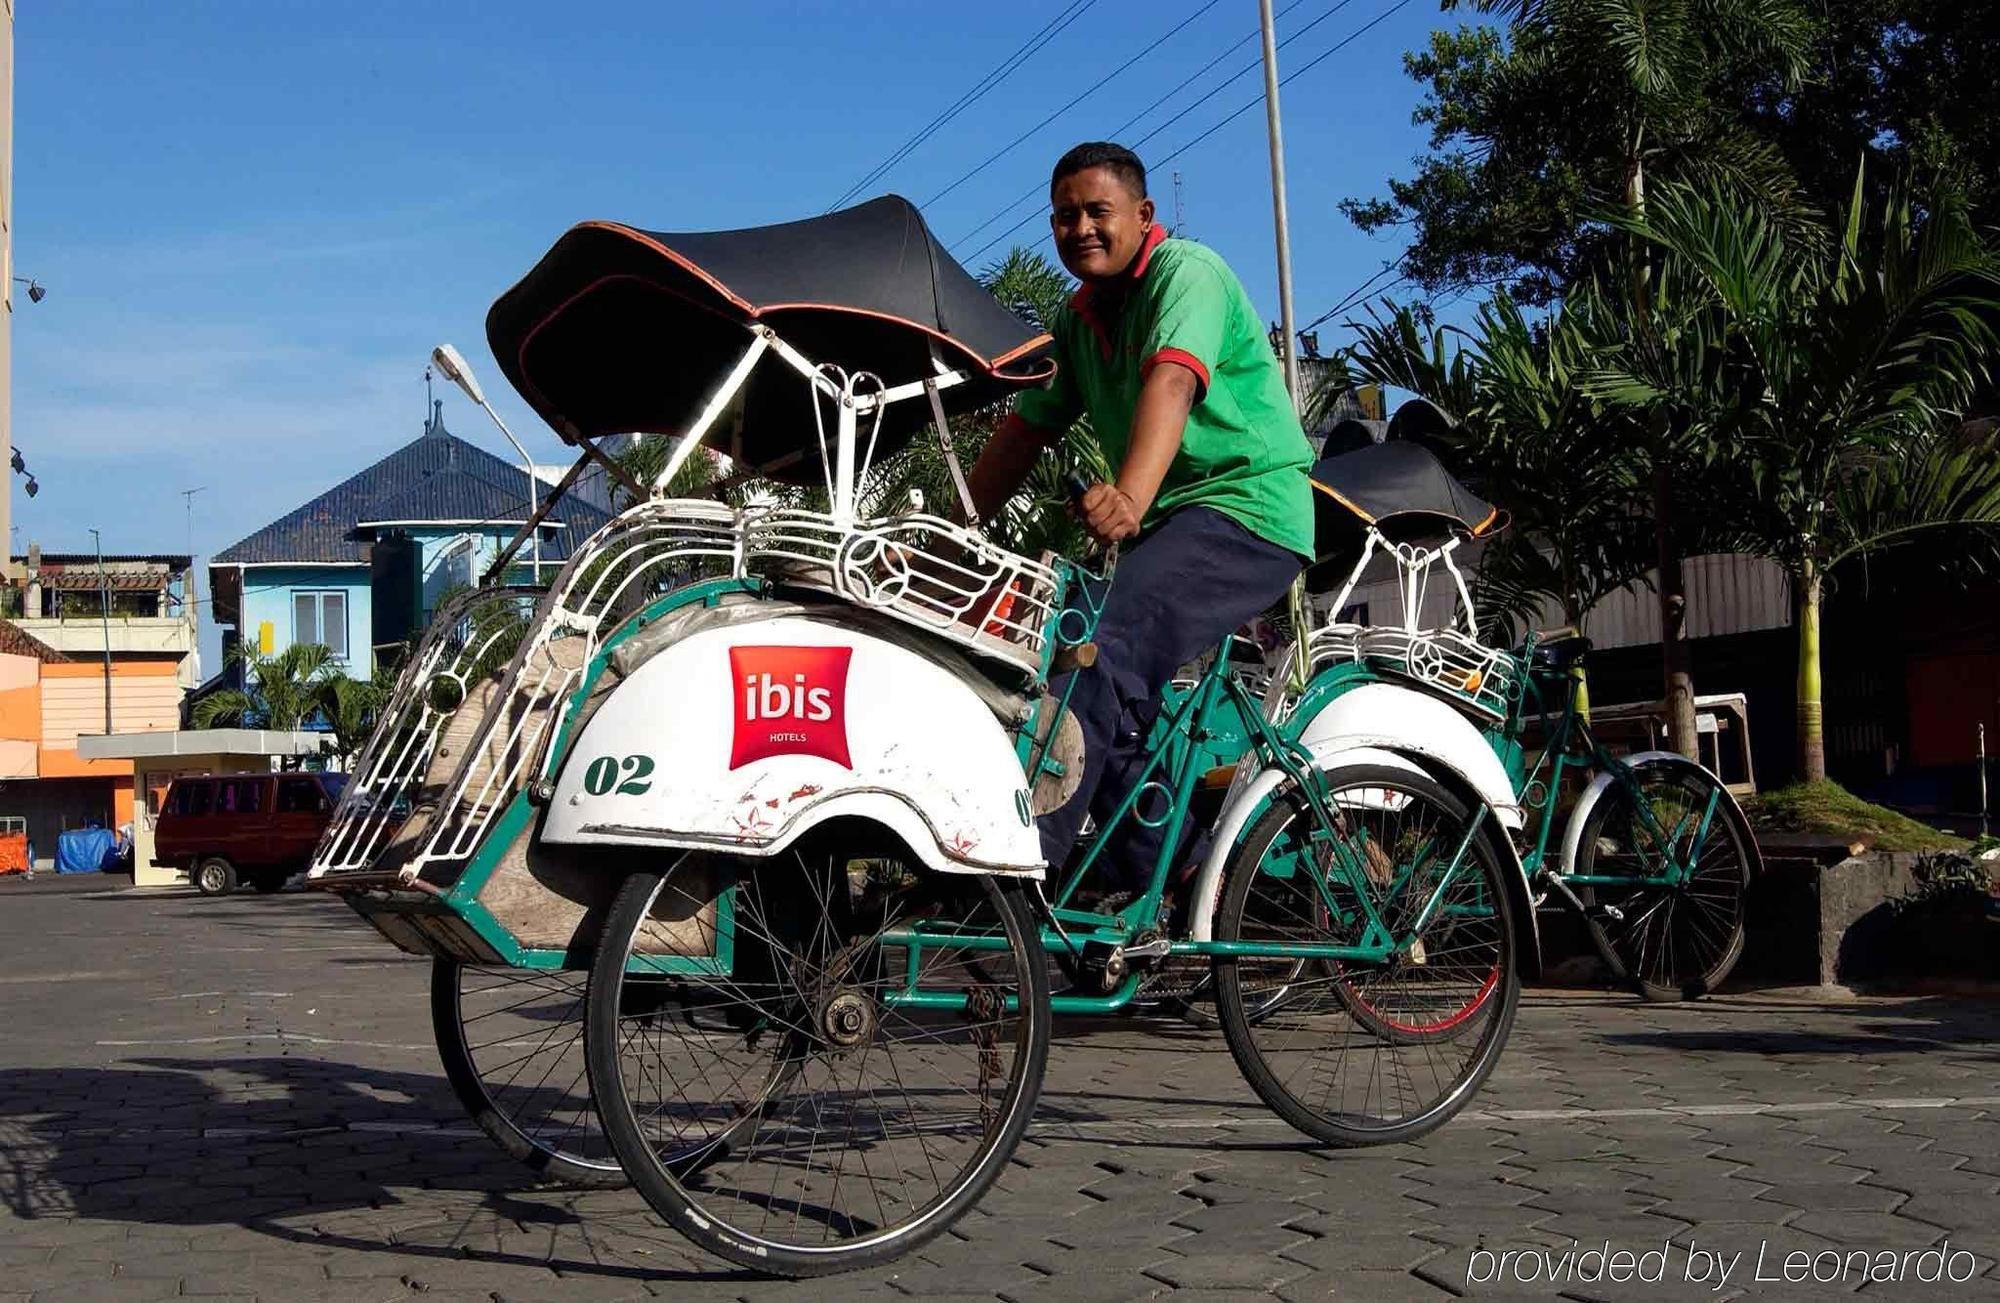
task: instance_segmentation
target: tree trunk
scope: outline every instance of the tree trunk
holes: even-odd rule
[[[1686,602],[1681,561],[1673,539],[1672,480],[1665,429],[1655,428],[1653,455],[1653,522],[1655,531],[1665,713],[1669,748],[1694,760],[1698,752],[1695,709],[1685,630]],[[1654,348],[1650,321],[1650,289],[1648,271],[1635,240],[1630,251],[1634,298],[1644,347]],[[1626,202],[1635,214],[1644,214],[1646,188],[1641,139],[1635,134],[1630,151],[1626,180]]]
[[[1809,561],[1801,573],[1794,577],[1798,631],[1797,723],[1799,776],[1803,782],[1818,782],[1826,779],[1820,639],[1822,602],[1822,578]]]
[[[1697,758],[1696,715],[1686,636],[1686,600],[1681,560],[1672,539],[1670,475],[1663,458],[1657,458],[1655,472],[1654,508],[1658,571],[1657,584],[1660,612],[1662,660],[1664,683],[1663,699],[1670,749],[1692,759]]]

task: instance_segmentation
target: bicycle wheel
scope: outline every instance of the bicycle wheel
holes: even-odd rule
[[[612,1187],[624,1184],[624,1175],[599,1124],[590,1098],[583,1050],[584,974],[468,965],[439,957],[432,962],[431,1007],[434,1034],[448,1082],[473,1120],[501,1149],[546,1178],[577,1186]]]
[[[1341,823],[1330,839],[1311,840],[1317,820],[1307,802],[1282,797],[1260,818],[1230,864],[1214,930],[1219,941],[1358,944],[1363,932],[1360,897],[1365,892],[1401,950],[1386,964],[1314,960],[1302,971],[1294,958],[1217,957],[1216,1004],[1226,1040],[1249,1085],[1287,1122],[1318,1141],[1351,1146],[1412,1140],[1441,1125],[1464,1106],[1496,1063],[1514,1019],[1519,994],[1513,904],[1502,875],[1510,871],[1486,834],[1472,837],[1455,873],[1447,872],[1469,826],[1471,811],[1456,796],[1426,777],[1390,767],[1355,765],[1326,774],[1327,791]],[[1284,997],[1267,1009],[1269,991],[1282,986]]]
[[[1584,901],[1598,910],[1597,920],[1633,985],[1650,1001],[1694,1000],[1716,989],[1737,963],[1744,948],[1744,903],[1753,862],[1754,842],[1746,817],[1719,780],[1698,764],[1678,757],[1652,757],[1630,766],[1631,785],[1614,781],[1591,811],[1582,830],[1575,870],[1580,875],[1615,875],[1661,879],[1638,886],[1588,886]],[[1672,860],[1692,867],[1689,877],[1675,885],[1665,881]],[[1649,807],[1653,828],[1640,813],[1640,802]]]
[[[796,848],[770,860],[690,856],[669,872],[631,875],[613,905],[591,975],[586,1042],[593,1087],[610,1141],[647,1203],[696,1244],[729,1261],[772,1274],[812,1277],[888,1261],[942,1232],[993,1183],[1021,1139],[1038,1095],[1050,1034],[1047,978],[1038,929],[1021,883],[984,876],[959,878],[910,872],[900,864]],[[686,918],[710,900],[729,908],[727,972],[644,978],[640,940],[665,919]],[[916,924],[966,939],[921,950],[915,986],[950,1003],[932,1009],[889,1000],[910,978],[911,950],[896,941]],[[720,1150],[697,1172],[678,1170],[673,1159],[708,1146]]]

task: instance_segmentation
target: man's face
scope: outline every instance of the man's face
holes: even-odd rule
[[[1102,281],[1122,275],[1136,257],[1155,215],[1152,201],[1137,194],[1113,169],[1097,166],[1065,176],[1053,186],[1051,223],[1056,246],[1063,265],[1083,282]]]

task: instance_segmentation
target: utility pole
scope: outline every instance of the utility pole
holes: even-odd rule
[[[1172,173],[1173,223],[1173,234],[1186,238],[1184,226],[1182,173],[1177,170]]]
[[[1300,399],[1300,390],[1292,293],[1291,268],[1275,30],[1272,0],[1259,0],[1276,245],[1281,326],[1284,335],[1282,353],[1286,386],[1296,409]]]
[[[186,505],[188,554],[189,564],[184,580],[185,612],[194,633],[191,677],[197,687],[203,680],[199,650],[199,599],[198,570],[195,563],[193,536],[192,505],[194,496],[206,490],[206,485],[180,491]]]
[[[1289,237],[1274,16],[1271,0],[1259,0],[1276,250],[1284,378],[1295,412],[1300,409],[1301,399],[1297,351],[1298,345],[1293,304]],[[1304,572],[1293,583],[1287,596],[1288,611],[1295,628],[1290,670],[1295,686],[1303,686],[1310,668],[1306,654],[1312,608],[1305,592]]]
[[[106,736],[113,734],[112,711],[112,666],[109,618],[109,591],[103,556],[100,530],[93,528],[88,531],[93,535],[96,546],[100,585],[101,616],[103,632],[104,660],[104,731]]]

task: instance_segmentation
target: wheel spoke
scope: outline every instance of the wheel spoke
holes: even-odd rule
[[[592,1050],[592,1069],[609,1129],[647,1199],[679,1227],[722,1256],[804,1275],[895,1251],[940,1231],[999,1170],[1031,1110],[1046,1049],[1047,1013],[1037,932],[1019,897],[986,878],[948,887],[894,865],[795,849],[768,860],[715,860],[714,890],[729,893],[733,933],[729,973],[686,975],[650,993],[651,1009],[622,993],[636,984],[617,958],[643,930],[645,902],[620,899],[592,980],[592,1027],[638,1025],[637,1034],[607,1038],[608,1056]],[[964,1009],[891,1004],[904,986],[909,950],[888,939],[917,919],[941,935],[921,949],[917,991],[963,996]],[[1000,952],[951,944],[951,927],[1009,941]],[[647,1137],[643,1152],[628,1152],[627,1136]]]
[[[1653,879],[1628,886],[1590,888],[1590,900],[1620,961],[1644,994],[1653,999],[1676,999],[1702,995],[1722,982],[1741,952],[1749,854],[1747,829],[1710,774],[1685,762],[1653,760],[1634,768],[1631,785],[1621,784],[1609,791],[1583,831],[1580,874]],[[1678,885],[1667,878],[1667,869],[1694,864],[1693,872]]]
[[[1460,1108],[1493,1062],[1511,1019],[1515,993],[1511,928],[1493,851],[1484,838],[1467,838],[1470,818],[1451,797],[1424,781],[1367,769],[1327,777],[1342,825],[1328,840],[1350,849],[1345,855],[1302,855],[1316,818],[1304,803],[1275,807],[1229,869],[1217,934],[1230,940],[1358,944],[1362,939],[1363,899],[1401,948],[1384,964],[1325,960],[1287,974],[1285,996],[1255,1018],[1248,1013],[1276,964],[1242,957],[1215,963],[1218,1009],[1233,1052],[1256,1090],[1282,1115],[1313,1136],[1339,1143],[1375,1143],[1422,1134]],[[1283,860],[1297,865],[1290,877],[1276,877],[1258,866]],[[1420,929],[1415,924],[1434,894],[1438,899]]]
[[[597,1121],[588,1091],[583,1041],[584,979],[581,973],[467,966],[440,959],[433,976],[433,1011],[440,1051],[454,1089],[477,1122],[501,1147],[546,1175],[581,1184],[622,1184],[620,1167]]]

